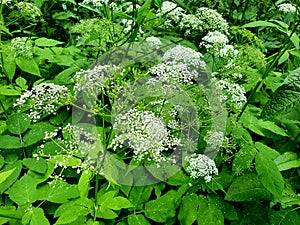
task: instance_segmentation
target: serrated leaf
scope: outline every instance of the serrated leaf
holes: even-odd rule
[[[9,188],[7,192],[11,200],[12,200],[19,205],[24,205],[34,203],[37,199],[38,201],[38,193],[36,189],[36,185],[37,185],[35,181],[32,177],[28,175],[24,175],[20,180],[16,181],[16,183],[10,188]]]
[[[278,168],[271,158],[267,156],[260,151],[256,156],[255,161],[255,167],[258,174],[261,182],[267,190],[268,190],[275,196],[279,198],[281,196],[284,186],[284,181],[282,176]]]
[[[40,76],[40,71],[37,62],[32,58],[17,57],[16,59],[16,63],[20,69],[28,73],[38,76]]]
[[[148,201],[145,205],[145,216],[148,218],[152,219],[153,221],[163,223],[161,222],[166,222],[168,218],[171,218],[175,216],[175,208],[173,204],[169,201],[167,199],[157,198],[159,199]]]
[[[230,201],[240,202],[247,201],[268,200],[272,199],[270,194],[264,187],[261,183],[257,175],[253,173],[249,173],[236,178],[232,183],[227,192],[225,198],[225,200]]]
[[[23,89],[27,89],[28,88],[27,84],[26,86],[27,80],[21,77],[18,77],[15,82],[16,82],[17,85]]]
[[[128,198],[130,202],[134,205],[136,209],[141,209],[143,204],[148,201],[151,195],[153,188],[152,186],[135,186],[131,189],[130,193],[129,198]]]
[[[290,39],[293,43],[296,49],[299,49],[299,41],[300,43],[299,36],[298,37],[297,33],[293,33],[293,34],[290,38]]]
[[[62,224],[68,224],[74,222],[80,217],[89,214],[89,211],[88,206],[87,208],[85,204],[80,205],[80,203],[76,204],[72,202],[67,202],[69,203],[64,204],[59,207],[55,213],[54,218],[59,217],[55,224],[55,225]],[[75,213],[76,211],[76,215]]]
[[[113,219],[119,216],[118,215],[118,214],[112,210],[108,208],[104,207],[100,206],[102,207],[99,207],[96,213],[96,215],[98,218],[109,219]]]
[[[276,116],[283,115],[290,111],[300,103],[300,68],[298,68],[297,70],[291,71],[284,81],[284,82],[275,92],[272,96],[268,103],[264,106],[262,113],[262,116],[266,118],[272,118]]]
[[[258,151],[259,149],[259,152],[263,153],[266,157],[272,160],[274,160],[281,155],[280,154],[280,153],[264,144],[260,142],[255,142],[255,146]]]
[[[123,197],[119,196],[115,197],[106,202],[104,206],[111,209],[115,210],[119,210],[123,208],[129,208],[133,207],[132,203],[130,201]]]
[[[16,169],[17,168],[13,168],[7,171],[3,172],[0,173],[0,185],[13,173]]]
[[[24,113],[17,113],[9,116],[7,120],[8,130],[13,134],[19,135],[23,133],[29,128],[30,124],[30,119],[28,115]]]
[[[151,225],[149,221],[142,215],[141,214],[139,215],[132,214],[127,217],[128,225]]]
[[[50,225],[49,221],[48,220],[45,216],[44,212],[42,208],[34,208],[32,212],[32,216],[31,218],[30,225]]]
[[[198,197],[197,195],[193,193],[194,194],[186,195],[182,200],[182,201],[178,215],[178,218],[180,222],[180,224],[185,225],[192,225],[197,218],[197,212],[199,204],[198,203]]]
[[[223,217],[229,220],[238,220],[238,215],[233,205],[228,202],[224,201],[222,197],[215,195],[209,195],[208,197],[208,201],[210,205],[214,205],[215,206],[219,209],[220,209],[223,215]]]
[[[83,198],[87,197],[88,195],[88,194],[90,187],[90,179],[92,175],[91,171],[90,170],[87,170],[83,171],[80,177],[78,184],[78,189],[80,193],[80,197]]]
[[[35,40],[35,45],[45,47],[54,46],[65,43],[63,42],[52,39],[50,39],[43,37]]]
[[[45,174],[48,168],[48,165],[46,161],[42,158],[37,159],[33,158],[27,158],[23,159],[23,165],[27,167],[28,169],[38,173]]]
[[[198,212],[197,224],[200,225],[224,225],[224,218],[222,212],[216,207],[210,204],[207,205],[209,206],[205,209],[202,209],[202,210]]]
[[[0,181],[0,192],[1,194],[16,181],[21,172],[22,167],[22,163],[21,161],[17,161],[12,164],[9,164],[5,166],[1,172],[2,173],[9,171],[12,171],[10,175],[7,177],[4,179],[4,176],[3,178],[1,183]]]
[[[1,86],[0,89],[0,95],[9,96],[17,96],[21,95],[21,91],[19,90],[14,89],[10,86]]]

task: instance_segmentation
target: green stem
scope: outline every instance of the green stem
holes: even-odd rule
[[[282,49],[279,51],[277,55],[269,65],[262,75],[262,78],[257,82],[255,87],[254,88],[251,92],[248,98],[248,101],[244,104],[240,113],[237,117],[236,121],[239,121],[240,118],[246,109],[250,102],[250,101],[254,95],[259,89],[264,80],[269,74],[280,58],[290,47],[292,43],[291,44],[290,39],[294,33],[295,33],[298,26],[299,26],[300,20],[298,20],[289,36],[288,36],[284,42]]]

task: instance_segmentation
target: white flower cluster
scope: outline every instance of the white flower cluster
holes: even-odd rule
[[[9,4],[13,1],[11,0],[2,0],[2,4],[8,5]]]
[[[157,162],[165,161],[167,159],[161,154],[165,151],[167,151],[179,145],[181,140],[172,136],[161,119],[161,118],[155,116],[154,112],[150,111],[139,111],[136,109],[130,109],[127,113],[119,115],[115,118],[115,121],[113,127],[116,135],[112,142],[113,149],[122,148],[124,145],[133,149],[134,159],[140,162],[144,160],[150,161]]]
[[[132,4],[128,6],[126,10],[126,13],[132,13],[133,11],[133,4]],[[139,9],[140,7],[140,5],[136,4],[135,7],[135,9]]]
[[[186,14],[188,15],[183,15],[182,20],[180,22],[179,27],[183,30],[185,30],[185,34],[186,36],[190,35],[193,31],[202,31],[203,29],[203,22],[198,16],[191,14]]]
[[[178,24],[184,14],[184,10],[180,7],[178,7],[175,3],[167,1],[162,2],[162,6],[157,15],[159,17],[163,16],[165,15],[167,19],[166,20],[164,24],[167,28],[168,27],[172,26],[172,24]]]
[[[31,40],[27,37],[15,37],[17,38],[13,38],[11,41],[10,49],[14,52],[14,57],[18,57],[19,56],[27,58],[32,58],[33,56],[33,48]]]
[[[208,146],[214,150],[216,150],[216,149],[221,147],[224,140],[224,134],[223,132],[213,131],[208,131],[205,137],[204,136],[204,141],[206,142]]]
[[[197,78],[199,70],[205,70],[206,66],[202,58],[203,57],[201,53],[197,52],[192,49],[181,46],[177,46],[172,48],[165,52],[162,58],[162,63],[161,63],[150,68],[149,71],[152,74],[158,76],[159,80],[168,83],[175,81],[179,83],[186,84],[192,84],[194,79]]]
[[[221,79],[216,82],[217,87],[221,90],[224,90],[230,97],[230,101],[235,104],[237,104],[238,107],[241,107],[243,103],[247,101],[246,97],[246,93],[244,88],[238,84],[229,82],[229,80],[227,79]],[[224,100],[228,100],[226,96],[222,96],[220,97]]]
[[[162,44],[162,43],[159,38],[155,37],[148,37],[147,36],[146,41],[149,45],[151,47],[155,49],[159,48]]]
[[[285,3],[278,5],[279,12],[280,11],[284,13],[295,13],[297,9],[296,8],[296,7],[289,3]]]
[[[122,73],[121,68],[115,65],[98,65],[94,67],[95,68],[85,70],[81,70],[75,74],[74,81],[75,79],[74,91],[75,95],[77,95],[81,92],[83,92],[91,96],[91,97],[95,97],[99,95],[104,89],[112,80],[113,76],[118,72]]]
[[[39,8],[35,5],[31,3],[27,2],[18,2],[16,5],[20,11],[23,16],[28,18],[34,20],[38,17],[40,17],[42,14]]]
[[[108,4],[109,1],[107,0],[85,0],[81,3],[86,4],[91,4],[96,7],[100,7],[104,4]]]
[[[196,179],[203,177],[206,182],[210,182],[212,178],[212,175],[216,175],[218,174],[218,170],[216,167],[215,162],[205,155],[195,153],[188,157],[186,157],[186,159],[188,162],[188,166],[186,169],[186,170],[190,175],[191,178]]]
[[[34,123],[35,122],[40,119],[43,115],[52,114],[56,114],[57,109],[61,106],[70,104],[72,100],[71,94],[67,87],[58,85],[51,83],[42,83],[33,87],[30,91],[28,90],[22,95],[19,97],[13,107],[19,107],[17,106],[23,107],[28,104],[30,105],[29,114],[28,114]]]
[[[196,14],[202,22],[203,30],[218,31],[219,31],[226,34],[228,33],[229,26],[227,22],[222,16],[221,14],[220,14],[215,10],[208,8],[204,7],[200,7],[196,13]]]

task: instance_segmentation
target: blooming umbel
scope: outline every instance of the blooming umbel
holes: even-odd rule
[[[125,146],[130,147],[133,151],[133,156],[135,160],[140,162],[145,160],[148,161],[159,162],[167,160],[162,153],[176,147],[180,144],[180,139],[172,136],[162,120],[158,117],[155,116],[154,112],[150,111],[139,111],[135,109],[130,109],[127,113],[118,115],[115,119],[114,128],[116,135],[112,142],[113,149],[116,150]]]
[[[224,133],[222,132],[212,131],[208,131],[205,137],[204,136],[204,141],[206,141],[207,145],[214,150],[220,147],[221,147],[222,144],[224,140]]]
[[[31,41],[28,37],[17,37],[13,39],[12,38],[10,48],[14,53],[14,57],[18,57],[19,56],[27,58],[32,58],[33,56],[33,47]]]
[[[187,160],[188,164],[186,170],[190,175],[191,178],[196,179],[203,177],[206,182],[210,182],[212,178],[212,175],[217,175],[218,173],[218,169],[217,169],[214,161],[205,155],[195,153],[185,158]]]
[[[160,47],[162,44],[162,43],[159,38],[155,37],[148,37],[147,36],[146,41],[149,45],[151,47],[156,49]]]
[[[59,107],[65,105],[69,105],[72,101],[71,93],[66,86],[62,86],[51,83],[42,83],[36,86],[35,86],[29,91],[27,90],[24,94],[19,97],[13,107],[25,107],[29,105],[30,109],[29,110],[29,117],[35,122],[45,115],[51,114],[55,114]]]
[[[295,13],[297,9],[296,8],[296,7],[289,3],[285,3],[278,5],[279,12],[280,11],[284,13]]]
[[[25,18],[32,19],[34,22],[36,19],[36,18],[41,16],[42,14],[39,8],[33,4],[28,2],[18,2],[16,5],[20,11],[21,15],[25,17]]]
[[[228,42],[229,41],[226,35],[225,35],[218,31],[214,31],[212,32],[208,32],[208,34],[204,37],[201,39],[205,42],[203,42],[199,45],[205,46],[208,49],[213,49],[217,51],[224,47]]]
[[[85,0],[81,3],[86,4],[91,4],[96,7],[100,7],[104,4],[108,4],[109,1],[107,0]]]
[[[163,16],[165,15],[167,19],[165,20],[164,25],[167,27],[172,27],[172,25],[174,25],[178,24],[184,14],[184,10],[180,7],[179,7],[174,3],[168,1],[164,1],[162,4],[162,6],[157,15],[159,17]]]

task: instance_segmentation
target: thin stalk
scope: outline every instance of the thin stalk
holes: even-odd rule
[[[248,98],[248,101],[244,104],[240,113],[237,117],[236,121],[239,121],[240,118],[246,109],[249,104],[250,101],[254,95],[260,87],[264,80],[269,74],[272,69],[276,64],[282,55],[289,49],[292,44],[290,40],[290,39],[295,32],[300,23],[300,20],[298,20],[289,36],[288,36],[284,42],[282,49],[279,51],[277,55],[269,65],[262,75],[262,77],[256,84],[256,85],[251,92]]]

